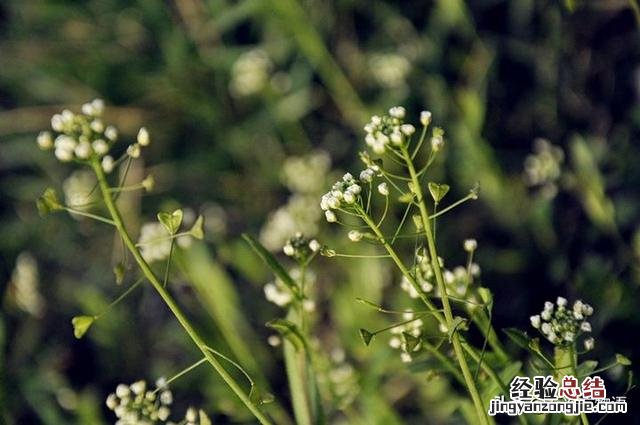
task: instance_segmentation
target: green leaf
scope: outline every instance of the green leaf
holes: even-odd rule
[[[259,405],[272,403],[276,398],[270,393],[263,393],[254,385],[252,385],[249,393],[249,397],[252,402]]]
[[[243,234],[242,237],[251,247],[272,271],[278,279],[284,283],[291,291],[296,298],[300,301],[301,297],[297,284],[284,268],[267,249],[254,238],[247,234]]]
[[[191,236],[201,241],[204,237],[204,231],[203,229],[204,219],[202,215],[199,215],[191,228],[189,232]]]
[[[360,336],[366,346],[368,346],[375,335],[369,331],[363,328],[362,327],[359,331]]]
[[[515,344],[522,348],[529,350],[529,341],[530,339],[527,334],[519,329],[515,328],[507,328],[502,330]]]
[[[125,268],[124,264],[121,262],[114,267],[113,271],[116,279],[116,282],[119,286],[124,281],[125,273]]]
[[[413,193],[409,192],[407,192],[398,197],[398,201],[402,203],[408,203],[412,202],[412,201],[415,196]]]
[[[405,349],[407,353],[411,353],[420,345],[421,341],[421,339],[409,333],[405,332],[402,333],[404,339],[405,345]]]
[[[55,189],[51,188],[47,188],[39,198],[36,202],[36,205],[40,215],[44,216],[52,212],[63,210],[64,208],[58,199]]]
[[[306,343],[302,334],[296,325],[292,322],[286,319],[279,318],[271,321],[266,324],[266,326],[276,331],[292,344],[297,351],[306,348]]]
[[[156,215],[159,221],[168,231],[172,235],[178,232],[183,219],[183,212],[181,209],[177,209],[171,213],[165,212],[160,212]]]
[[[444,197],[448,192],[450,188],[448,184],[439,184],[432,182],[428,182],[428,188],[430,193],[435,203],[439,203]]]
[[[526,350],[542,361],[546,367],[550,361],[543,353],[540,348],[539,338],[530,338],[527,333],[520,330],[516,328],[507,328],[502,331],[515,343],[520,347]]]
[[[93,316],[77,316],[72,319],[72,325],[74,329],[74,336],[78,339],[82,338],[94,322],[96,318]]]
[[[621,354],[617,353],[615,356],[616,360],[617,363],[624,366],[629,366],[632,364],[631,360],[627,357]]]
[[[203,410],[199,410],[199,424],[202,425],[212,425],[212,422],[208,416]]]
[[[448,332],[449,341],[450,343],[455,332],[465,331],[468,330],[468,324],[467,320],[461,317],[457,316],[454,319],[452,329],[449,329]]]

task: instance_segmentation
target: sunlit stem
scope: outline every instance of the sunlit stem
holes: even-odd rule
[[[377,224],[378,227],[380,227],[384,221],[386,217],[388,211],[389,203],[389,195],[385,196],[385,205],[383,213]]]
[[[436,279],[439,291],[441,295],[447,329],[454,329],[454,320],[440,263],[433,235],[431,230],[428,210],[424,198],[420,184],[419,178],[416,173],[412,160],[405,146],[401,146],[402,151],[413,185],[413,189],[420,211],[423,227],[425,230],[429,254]],[[451,335],[451,341],[459,364],[476,411],[480,424],[489,424],[489,420],[476,384],[465,357],[459,335],[454,331]]]
[[[101,312],[94,317],[95,321],[96,320],[103,316],[115,306],[121,302],[124,299],[132,292],[143,282],[145,278],[141,277],[126,290],[110,304]]]
[[[335,257],[354,258],[385,258],[390,258],[391,256],[386,254],[376,255],[354,254],[333,253],[332,252],[331,257]]]
[[[160,391],[166,386],[180,378],[195,369],[199,366],[206,362],[208,358],[204,357],[203,358],[174,375],[170,378],[166,380],[165,384],[161,387],[155,389],[152,393],[155,394]]]
[[[169,255],[166,263],[164,275],[163,280],[163,287],[167,288],[166,287],[168,282],[169,273],[175,246],[175,238],[171,239]]]
[[[186,332],[208,361],[229,387],[252,413],[261,424],[266,425],[272,423],[244,391],[237,382],[225,369],[209,350],[204,341],[175,301],[156,276],[149,265],[144,259],[131,238],[125,226],[120,213],[113,199],[103,170],[98,160],[92,160],[91,165],[98,180],[105,204],[125,244],[142,271],[146,278],[158,293]]]
[[[420,138],[418,142],[411,155],[411,160],[415,159],[416,156],[420,150],[424,141],[426,138],[427,130],[428,126],[423,126],[423,127]]]
[[[373,335],[377,335],[381,333],[385,332],[403,325],[414,322],[424,317],[426,315],[424,314],[418,314],[413,317],[413,318],[400,322],[391,325],[377,330],[375,331],[369,332]]]
[[[399,223],[398,227],[391,240],[390,244],[393,245],[400,232],[411,209],[412,203],[409,203],[406,208],[400,223]]]
[[[140,190],[141,189],[145,189],[145,186],[141,183],[140,183],[132,185],[119,187],[111,188],[110,189],[111,193],[120,192],[124,192]]]
[[[430,219],[432,219],[440,216],[455,208],[460,205],[469,200],[475,199],[475,195],[471,194],[470,194],[459,200],[445,208],[439,211],[439,212],[429,216]]]
[[[381,243],[387,251],[394,262],[401,272],[417,292],[422,302],[431,310],[439,310],[426,295],[414,277],[409,271],[396,252],[390,244],[386,240],[380,229],[368,214],[361,209],[360,208],[361,217],[379,239]],[[446,324],[443,316],[439,314],[433,314],[440,323]]]
[[[135,244],[136,247],[139,247],[148,245],[168,240],[173,240],[180,237],[185,236],[190,236],[191,232],[187,231],[185,232],[176,233],[174,234],[148,240],[147,241]]]
[[[114,221],[109,219],[105,217],[99,216],[91,213],[85,212],[78,210],[65,206],[62,208],[70,213],[71,213],[89,218],[105,223],[115,226],[116,225]]]

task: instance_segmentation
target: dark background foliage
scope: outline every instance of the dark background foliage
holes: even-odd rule
[[[529,316],[558,295],[583,299],[594,306],[596,349],[587,356],[605,361],[617,353],[637,358],[640,233],[640,179],[638,133],[640,121],[640,38],[633,0],[569,1],[500,0],[412,2],[259,0],[91,1],[19,1],[3,1],[0,12],[0,294],[4,300],[0,323],[0,405],[4,422],[20,424],[103,423],[113,419],[103,406],[104,397],[118,383],[166,375],[193,361],[194,352],[152,291],[138,292],[84,339],[74,340],[69,322],[72,316],[101,308],[119,293],[110,274],[114,259],[113,235],[103,228],[62,215],[40,219],[33,202],[47,185],[59,185],[71,171],[37,149],[34,140],[55,112],[100,96],[108,103],[108,117],[131,139],[142,124],[150,128],[154,141],[145,156],[146,167],[157,177],[157,191],[130,203],[132,227],[152,218],[159,208],[178,204],[197,209],[206,203],[224,208],[227,231],[208,237],[208,253],[247,310],[258,362],[279,397],[288,397],[278,353],[269,352],[263,323],[280,313],[263,298],[260,285],[271,278],[238,238],[242,232],[258,233],[268,214],[287,200],[279,169],[286,157],[321,149],[330,153],[336,169],[354,169],[367,118],[396,104],[405,105],[411,118],[428,108],[447,133],[447,157],[436,165],[433,180],[450,182],[453,196],[462,196],[478,180],[482,187],[480,200],[450,213],[438,226],[442,256],[462,263],[461,239],[477,237],[483,284],[495,292],[495,326],[528,328]],[[382,323],[378,317],[348,314],[361,290],[355,267],[321,258],[323,272],[318,289],[326,306],[320,333],[336,328],[359,371],[365,408],[379,379],[400,389],[415,381],[390,353],[376,355],[360,346],[355,330],[365,323]],[[536,138],[547,138],[566,153],[557,195],[549,200],[523,182],[523,164]],[[216,413],[219,422],[241,414],[215,376],[197,372],[176,385],[178,407],[194,402]],[[40,314],[29,314],[16,306],[11,289],[17,257],[24,252],[36,260],[44,306]],[[238,57],[255,47],[264,50],[272,63],[266,86],[252,95],[238,96],[231,89]],[[428,392],[403,396],[392,406],[406,423],[445,422],[446,413],[429,413],[432,399]],[[177,297],[215,342],[222,336],[206,302],[178,276]],[[408,66],[399,78],[382,79],[375,71],[396,72],[405,65],[384,65],[375,59],[382,55],[402,59]],[[614,374],[606,379],[612,394],[623,393],[626,379]],[[337,245],[345,236],[327,225],[320,234]],[[395,364],[382,378],[376,376],[383,361]],[[638,413],[638,404],[632,391],[629,407]],[[610,423],[632,423],[631,415]]]

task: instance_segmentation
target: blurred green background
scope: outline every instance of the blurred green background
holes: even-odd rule
[[[0,4],[0,342],[0,421],[9,424],[101,424],[115,421],[103,401],[118,383],[170,375],[197,359],[195,351],[152,290],[139,290],[80,340],[74,340],[70,320],[74,315],[98,312],[120,293],[111,271],[119,256],[110,229],[62,214],[41,219],[33,203],[47,185],[68,186],[71,170],[35,147],[36,133],[48,127],[51,114],[98,97],[107,101],[107,116],[129,140],[145,124],[154,140],[133,175],[154,174],[157,188],[147,196],[126,196],[127,220],[134,232],[160,209],[180,205],[207,218],[207,242],[180,253],[172,291],[216,347],[233,355],[274,392],[286,411],[288,395],[280,351],[268,345],[265,322],[283,314],[263,297],[262,286],[273,278],[238,236],[245,231],[257,235],[275,250],[286,232],[299,228],[333,247],[352,250],[342,230],[321,223],[317,200],[335,176],[330,170],[358,170],[357,152],[364,148],[362,127],[371,115],[403,104],[416,122],[421,109],[428,109],[446,132],[446,158],[436,163],[430,179],[450,183],[453,197],[462,197],[477,180],[482,185],[480,200],[457,209],[439,223],[438,236],[443,257],[463,264],[462,239],[477,237],[483,284],[495,292],[495,326],[528,328],[529,316],[558,295],[583,299],[595,306],[594,333],[597,348],[587,356],[606,360],[618,351],[633,359],[638,355],[640,266],[640,143],[640,39],[634,1],[441,0],[408,2],[288,0],[50,1],[8,0]],[[355,303],[357,296],[400,307],[407,301],[393,289],[398,280],[384,261],[346,261],[322,258],[317,262],[317,336],[339,364],[341,349],[352,369],[336,382],[335,398],[342,409],[330,413],[331,423],[458,423],[451,401],[465,394],[442,379],[414,375],[383,342],[367,349],[357,337],[357,328],[383,326],[387,319]],[[176,412],[193,403],[210,412],[217,423],[252,422],[213,372],[204,368],[175,383]],[[614,372],[606,381],[612,395],[624,391]],[[632,393],[629,409],[640,411]],[[612,423],[634,423],[631,415]]]

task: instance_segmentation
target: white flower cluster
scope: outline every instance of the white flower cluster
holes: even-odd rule
[[[422,335],[423,320],[416,318],[415,312],[408,311],[403,314],[403,319],[408,322],[402,325],[394,327],[390,331],[392,335],[391,339],[389,341],[389,345],[393,348],[401,351],[400,356],[402,361],[406,363],[413,361],[413,355],[421,350],[422,346],[420,342],[418,341]],[[414,341],[408,341],[410,337],[419,339]],[[409,334],[408,338],[405,334]]]
[[[282,181],[292,192],[297,193],[316,194],[322,191],[325,183],[324,178],[319,178],[328,174],[331,166],[331,162],[329,154],[324,151],[317,151],[308,155],[287,157],[282,166],[282,173],[281,177]]]
[[[325,217],[328,222],[336,222],[337,220],[334,210],[340,209],[341,207],[355,204],[359,199],[362,188],[360,184],[350,173],[346,173],[341,180],[338,181],[333,185],[331,190],[322,196],[320,205],[322,210],[325,211]]]
[[[524,174],[527,185],[540,187],[542,195],[549,199],[554,197],[557,192],[557,182],[561,175],[564,158],[564,152],[560,147],[552,145],[547,139],[536,139],[534,142],[534,153],[526,157],[524,164]]]
[[[293,298],[291,291],[280,279],[277,278],[273,281],[265,284],[264,289],[265,298],[269,301],[280,307],[286,307],[292,302]],[[316,281],[317,277],[310,269],[305,268],[305,276],[306,287],[309,288],[313,287]],[[302,303],[303,309],[308,312],[311,312],[315,310],[315,304],[311,299],[305,298]],[[289,274],[297,283],[302,277],[302,271],[298,268],[289,269]]]
[[[593,308],[589,305],[578,300],[573,304],[572,308],[567,308],[567,300],[562,297],[558,297],[555,304],[551,302],[547,301],[541,314],[530,317],[531,325],[538,330],[552,343],[558,345],[564,345],[573,343],[581,333],[590,333],[592,328],[590,323],[585,319],[593,314]],[[584,340],[584,346],[586,350],[591,350],[594,345],[594,339],[590,337]]]
[[[108,153],[118,138],[118,131],[114,126],[106,125],[103,120],[104,102],[100,99],[96,99],[81,106],[81,113],[76,114],[67,109],[52,117],[51,124],[54,134],[48,131],[41,132],[36,139],[40,148],[44,150],[53,150],[56,158],[62,162],[77,161],[88,161],[94,159],[101,159],[103,168],[107,173],[112,171],[115,161]],[[127,153],[134,158],[139,157],[141,147],[149,145],[150,139],[148,131],[143,127],[138,131],[137,142],[127,147]]]
[[[403,87],[405,84],[405,80],[411,69],[411,64],[404,56],[394,53],[377,53],[370,56],[369,63],[370,71],[377,82],[383,87],[392,88]]]
[[[171,412],[169,407],[173,401],[173,396],[170,390],[167,389],[163,382],[158,382],[161,391],[147,390],[147,385],[145,381],[141,380],[129,385],[121,384],[117,386],[115,392],[108,395],[106,402],[107,407],[114,412],[118,420],[115,425],[150,425],[158,423],[158,421],[164,422],[168,419]]]
[[[396,106],[389,109],[389,114],[381,116],[376,115],[372,116],[371,121],[365,125],[364,129],[366,133],[365,140],[366,144],[377,154],[382,154],[387,149],[393,146],[400,146],[405,142],[406,138],[412,136],[416,130],[413,125],[404,123],[404,118],[406,114],[405,108],[400,106]]]
[[[330,169],[330,157],[325,151],[317,151],[307,155],[290,157],[285,160],[281,177],[284,184],[293,192],[286,204],[273,211],[269,216],[260,233],[260,241],[268,250],[275,251],[281,249],[291,235],[299,231],[309,236],[317,234],[322,216],[320,210],[316,207],[317,199],[321,194],[326,182],[326,177]]]
[[[457,266],[451,270],[444,268],[444,262],[442,258],[439,258],[440,265],[443,269],[443,276],[446,287],[449,294],[473,303],[477,303],[478,299],[471,289],[469,271],[472,278],[477,278],[480,274],[480,269],[479,265],[475,263],[471,263],[469,270],[465,267],[461,266]],[[431,294],[436,296],[440,295],[436,285],[435,274],[429,257],[425,248],[421,247],[415,252],[415,266],[412,270],[417,282],[424,293]],[[411,298],[417,299],[420,295],[406,277],[402,277],[401,288],[407,292]]]
[[[289,239],[283,248],[283,252],[288,256],[293,258],[300,263],[304,263],[315,253],[319,252],[321,248],[320,243],[315,239],[311,239],[305,238],[301,232],[297,232],[294,236]]]
[[[249,96],[258,93],[265,87],[268,82],[270,73],[273,65],[267,53],[262,49],[255,49],[246,52],[239,56],[232,68],[232,76],[230,84],[230,90],[233,95],[239,97]]]

